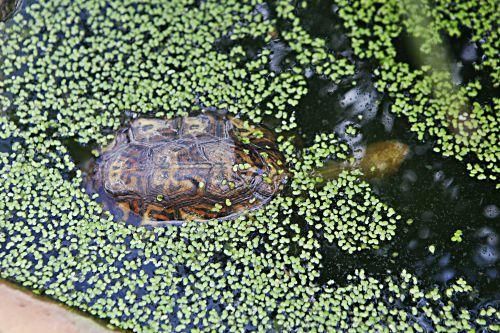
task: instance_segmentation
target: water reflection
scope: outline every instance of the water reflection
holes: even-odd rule
[[[498,238],[498,234],[491,229],[487,227],[482,227],[476,234],[476,238],[479,244],[476,249],[474,256],[474,261],[477,265],[482,267],[495,265],[498,260],[498,246],[499,242]],[[496,271],[495,267],[492,268]]]
[[[500,210],[497,205],[498,197],[493,184],[475,180],[468,176],[465,166],[461,163],[433,152],[434,142],[429,140],[423,143],[417,140],[404,119],[394,117],[389,111],[389,104],[383,97],[372,94],[369,79],[359,80],[354,87],[347,84],[333,85],[315,77],[308,84],[316,89],[306,96],[307,104],[303,106],[309,117],[300,125],[308,137],[319,131],[334,131],[352,147],[354,154],[365,155],[366,146],[373,142],[396,139],[408,143],[410,151],[401,169],[390,178],[370,180],[375,192],[385,201],[412,223],[399,226],[398,236],[391,243],[372,253],[360,253],[351,258],[334,247],[324,247],[324,278],[333,277],[339,282],[345,271],[362,267],[376,274],[382,274],[387,269],[410,269],[426,284],[447,284],[451,279],[463,276],[479,290],[481,295],[490,298],[498,293],[498,244],[496,227],[487,226],[500,215]],[[452,235],[459,229],[463,231],[462,243],[451,242]],[[354,135],[346,133],[348,127],[356,127],[358,131]],[[432,245],[434,254],[429,250]]]
[[[19,11],[22,6],[23,2],[22,0],[0,0],[0,22],[5,21],[6,21],[11,18]]]

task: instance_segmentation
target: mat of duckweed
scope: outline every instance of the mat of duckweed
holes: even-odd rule
[[[498,124],[499,98],[494,93],[499,84],[498,33],[499,10],[497,1],[311,1],[276,1],[268,4],[256,1],[215,1],[51,0],[25,3],[23,11],[0,27],[0,276],[39,291],[67,305],[77,307],[124,330],[143,332],[172,331],[405,331],[499,331],[497,252],[498,241],[492,219],[498,217]],[[89,152],[110,141],[115,130],[138,114],[168,118],[199,109],[224,110],[256,123],[264,123],[280,135],[280,145],[292,173],[287,189],[263,209],[233,221],[186,224],[182,227],[147,229],[116,222],[84,189],[81,167]],[[486,221],[473,231],[466,225],[444,224],[444,239],[420,240],[431,265],[440,265],[447,255],[475,237],[486,237],[488,255],[481,257],[480,278],[448,272],[441,284],[420,274],[418,268],[398,245],[434,217],[416,216],[381,191],[380,183],[364,181],[362,171],[349,169],[325,184],[314,172],[327,161],[344,161],[369,139],[379,118],[383,120],[386,136],[405,137],[415,154],[412,160],[426,170],[450,165],[454,166],[430,176],[448,189],[455,179],[486,193],[473,212],[484,209]],[[463,47],[461,63],[445,48],[448,44]],[[418,177],[407,170],[398,186],[405,187]],[[454,191],[446,200],[455,200]]]

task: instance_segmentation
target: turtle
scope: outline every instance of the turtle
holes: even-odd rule
[[[206,112],[201,114],[164,119],[142,117],[132,120],[129,125],[119,130],[111,144],[104,148],[92,167],[91,176],[91,190],[97,193],[106,207],[116,218],[140,225],[159,226],[173,224],[181,224],[186,221],[229,220],[261,207],[270,201],[283,187],[287,179],[287,173],[284,156],[279,152],[274,134],[266,127],[253,125],[236,117]]]
[[[15,14],[18,12],[22,5],[22,0],[0,0],[0,22],[5,21],[10,18]]]

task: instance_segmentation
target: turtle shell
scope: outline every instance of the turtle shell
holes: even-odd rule
[[[187,220],[228,219],[234,218],[247,211],[258,208],[268,202],[279,191],[286,179],[283,156],[277,149],[273,134],[265,128],[252,126],[236,118],[228,117],[220,117],[214,114],[202,114],[197,116],[180,117],[168,120],[143,118],[136,119],[126,128],[119,131],[113,143],[105,149],[95,166],[94,183],[109,209],[116,217],[141,224],[156,225],[181,222]]]

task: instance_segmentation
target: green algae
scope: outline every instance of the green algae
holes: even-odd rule
[[[5,45],[0,51],[0,90],[6,92],[1,101],[0,139],[13,141],[10,151],[0,152],[0,176],[0,277],[8,278],[106,320],[120,328],[140,332],[171,331],[249,330],[268,331],[325,331],[338,330],[423,331],[430,325],[437,331],[455,332],[483,328],[498,331],[499,312],[492,306],[484,305],[477,314],[460,305],[473,289],[460,278],[446,288],[422,288],[417,278],[404,271],[379,280],[361,269],[352,273],[346,286],[331,280],[324,284],[319,284],[323,243],[336,243],[346,254],[374,249],[394,238],[401,218],[395,210],[380,200],[358,170],[347,172],[317,189],[322,180],[311,172],[329,160],[345,161],[350,154],[348,145],[331,133],[318,134],[313,144],[299,151],[285,135],[279,139],[293,175],[289,193],[282,194],[263,209],[233,222],[187,223],[185,227],[149,229],[113,222],[110,214],[82,189],[82,175],[61,141],[70,137],[81,143],[102,144],[109,140],[112,132],[133,115],[144,113],[161,117],[187,113],[194,108],[223,109],[256,122],[272,119],[278,133],[298,127],[293,109],[307,92],[306,69],[312,68],[325,79],[338,80],[355,70],[347,59],[329,52],[324,42],[308,34],[288,2],[277,2],[276,11],[278,18],[286,21],[284,30],[277,32],[292,49],[295,60],[286,71],[275,72],[267,67],[272,51],[266,46],[273,39],[276,23],[257,2],[228,1],[222,6],[214,2],[178,1],[80,1],[51,0],[29,6],[25,20],[17,19],[11,27],[0,26],[0,36]],[[247,41],[261,46],[256,53]]]

